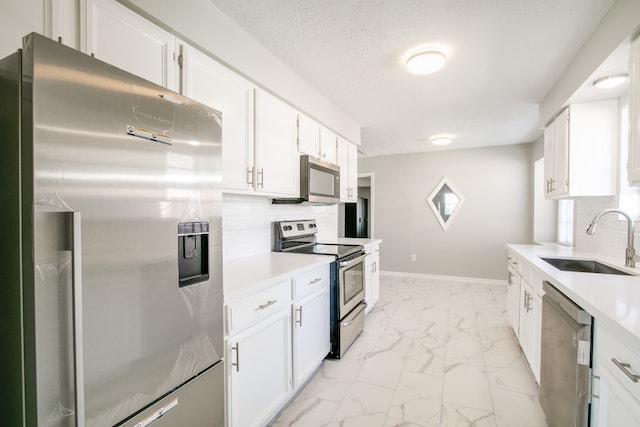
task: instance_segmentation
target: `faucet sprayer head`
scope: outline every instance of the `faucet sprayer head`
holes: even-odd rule
[[[596,223],[594,220],[589,226],[586,231],[586,234],[590,235],[594,235],[596,227]]]

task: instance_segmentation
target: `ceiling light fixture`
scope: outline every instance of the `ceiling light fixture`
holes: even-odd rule
[[[593,86],[600,89],[607,89],[616,87],[623,84],[627,82],[629,77],[628,74],[620,74],[608,76],[598,79],[593,82]]]
[[[433,73],[438,71],[444,66],[446,58],[444,53],[436,49],[424,49],[411,54],[406,61],[406,67],[408,72],[418,75],[424,75]]]
[[[435,135],[430,138],[430,140],[432,144],[441,146],[443,145],[447,145],[451,143],[453,138],[451,136],[445,135]]]

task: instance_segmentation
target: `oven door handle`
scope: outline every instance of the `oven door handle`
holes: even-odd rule
[[[360,305],[360,309],[355,309],[351,314],[347,316],[344,321],[340,323],[341,328],[342,327],[347,327],[353,323],[362,311],[366,309],[367,305],[367,303],[363,301]]]
[[[362,262],[365,259],[366,255],[361,255],[363,256],[360,256],[351,260],[339,262],[340,268],[347,268],[352,265]]]

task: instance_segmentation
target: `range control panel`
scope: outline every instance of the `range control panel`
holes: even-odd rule
[[[317,234],[317,228],[315,220],[300,220],[296,221],[286,221],[275,223],[276,239],[281,240]]]

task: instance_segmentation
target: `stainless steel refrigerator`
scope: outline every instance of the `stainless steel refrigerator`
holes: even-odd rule
[[[219,426],[224,424],[221,211],[221,115],[217,111],[36,34],[25,36],[22,49],[0,61],[0,101],[1,235],[0,321],[3,341],[0,363],[0,424],[10,426]]]

